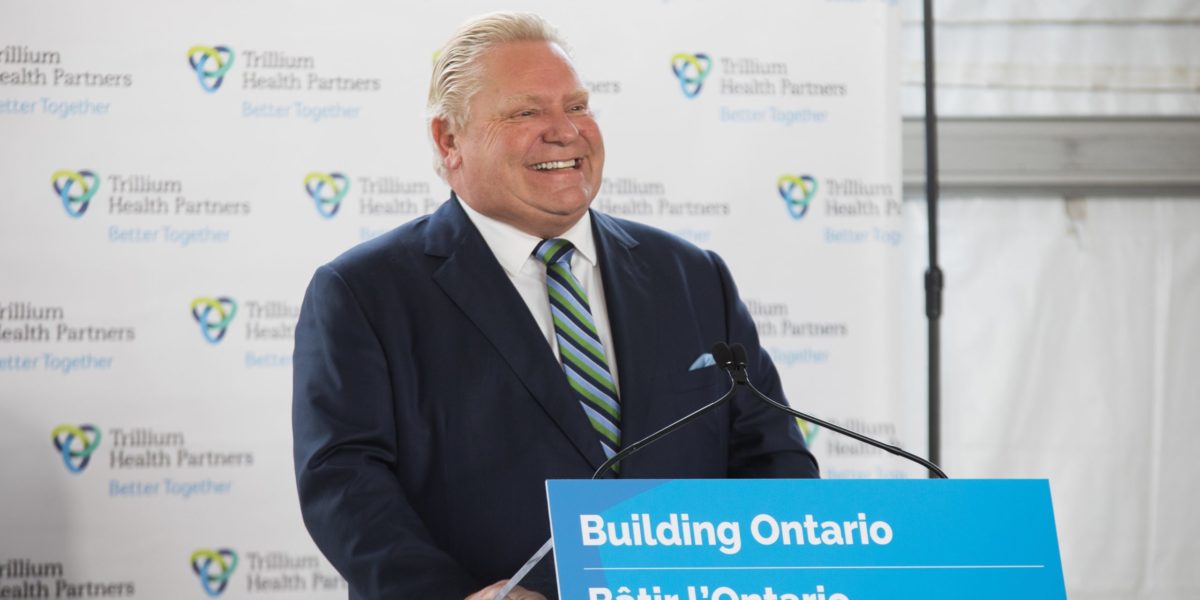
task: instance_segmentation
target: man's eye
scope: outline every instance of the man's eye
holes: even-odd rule
[[[572,106],[569,110],[572,112],[586,112],[589,106],[580,104],[582,105],[578,105]]]
[[[527,117],[532,116],[536,114],[535,111],[529,110],[525,110],[523,111],[519,111],[516,115],[516,116],[521,117]]]

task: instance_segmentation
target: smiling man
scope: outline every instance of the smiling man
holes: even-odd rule
[[[759,345],[751,319],[721,258],[659,230],[588,210],[603,180],[604,145],[586,90],[556,33],[538,16],[502,13],[465,23],[440,52],[431,81],[428,109],[437,170],[454,192],[438,210],[358,247],[317,270],[305,298],[296,336],[293,415],[296,472],[303,516],[315,542],[350,584],[352,598],[490,598],[549,535],[543,481],[554,478],[587,478],[613,453],[720,396],[729,380],[703,356],[716,340],[746,343],[756,386],[774,397],[782,396],[777,372]],[[623,463],[613,476],[638,478],[815,477],[818,470],[793,421],[750,398],[740,397]],[[545,560],[509,598],[555,597],[552,564]]]
[[[448,105],[430,121],[433,138],[451,187],[475,212],[539,238],[556,238],[578,223],[585,215],[600,186],[604,160],[603,140],[588,103],[588,93],[560,45],[551,41],[526,40],[496,45],[478,59],[480,71],[489,75],[478,83],[466,106],[468,115],[457,116]],[[447,101],[434,97],[434,107]]]

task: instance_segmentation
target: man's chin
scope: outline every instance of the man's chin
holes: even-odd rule
[[[576,224],[587,212],[590,202],[566,204],[545,204],[538,207],[536,213],[530,216],[529,222],[521,223],[514,223],[517,227],[542,238],[558,237]]]
[[[550,191],[540,196],[541,200],[538,204],[538,208],[545,212],[566,217],[572,215],[578,215],[587,210],[595,195],[578,188],[571,188]]]

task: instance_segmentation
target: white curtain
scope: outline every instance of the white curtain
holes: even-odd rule
[[[943,464],[953,477],[1043,477],[1051,480],[1068,594],[1073,600],[1140,599],[1200,598],[1200,520],[1194,508],[1200,495],[1200,443],[1194,433],[1200,426],[1200,200],[1193,198],[1041,198],[944,198],[940,208],[940,261],[946,274],[945,312],[942,323]],[[937,1],[938,105],[942,116],[1081,115],[1198,115],[1200,109],[1200,1],[985,1]],[[922,274],[927,262],[925,202],[910,198],[905,208],[910,241],[906,332],[913,348],[924,348]],[[913,116],[922,114],[921,2],[906,1],[904,111]],[[913,352],[908,359],[917,373],[924,374],[924,352]],[[924,394],[923,381],[907,390]]]

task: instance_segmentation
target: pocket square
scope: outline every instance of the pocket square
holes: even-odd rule
[[[711,353],[703,353],[693,362],[688,371],[693,371],[716,365],[715,361]]]

